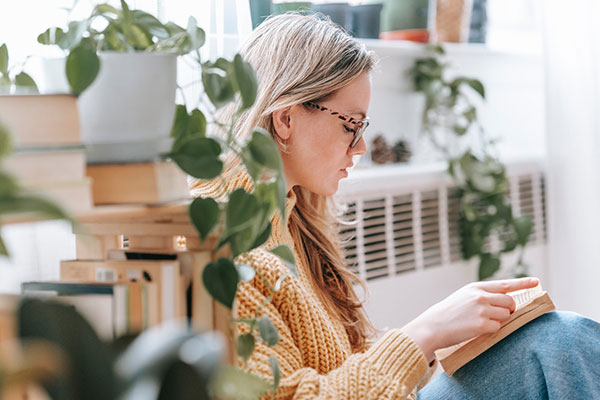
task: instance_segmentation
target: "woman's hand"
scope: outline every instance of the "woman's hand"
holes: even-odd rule
[[[505,293],[534,287],[540,282],[535,278],[522,278],[517,279],[477,282],[469,284],[458,290],[445,299],[431,307],[404,327],[403,331],[414,340],[424,353],[429,363],[434,359],[434,351],[443,348],[453,345],[486,333],[492,333],[498,331],[502,322],[506,321],[515,309],[515,301]]]

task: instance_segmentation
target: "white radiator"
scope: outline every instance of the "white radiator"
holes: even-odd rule
[[[459,200],[457,190],[445,174],[445,164],[418,166],[406,165],[386,166],[353,170],[348,179],[341,182],[336,199],[346,206],[345,218],[355,222],[340,226],[341,233],[349,238],[343,247],[349,268],[366,281],[370,293],[365,307],[376,327],[400,327],[429,307],[463,285],[477,279],[477,261],[462,261],[458,232]],[[543,280],[545,275],[546,249],[545,192],[541,161],[515,161],[507,164],[510,187],[509,194],[515,215],[531,215],[534,227],[524,260],[529,266],[529,272]],[[503,258],[503,265],[506,269],[515,263],[516,254],[510,254]],[[509,273],[505,268],[500,274]]]

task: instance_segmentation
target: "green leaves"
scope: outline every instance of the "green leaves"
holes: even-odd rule
[[[254,104],[258,89],[256,76],[253,69],[250,64],[243,60],[239,54],[236,54],[233,61],[233,68],[235,80],[234,81],[234,85],[240,93],[242,101],[242,109],[250,108]]]
[[[206,93],[212,103],[217,109],[232,101],[235,93],[231,81],[222,73],[214,69],[203,70],[202,75],[202,81],[205,93]]]
[[[455,79],[450,83],[450,87],[456,91],[462,84],[466,84],[477,93],[478,93],[481,98],[485,100],[485,90],[482,82],[477,79],[468,78],[460,77]]]
[[[189,115],[185,105],[177,105],[175,114],[174,123],[171,132],[171,137],[175,138],[173,146],[174,149],[178,149],[181,147],[182,143],[191,138],[196,137],[205,137],[206,133],[207,123],[205,116],[199,109],[194,109]]]
[[[230,309],[232,308],[237,288],[239,278],[238,273],[232,261],[226,258],[220,258],[218,261],[209,263],[205,268],[202,276],[204,285],[208,292],[214,299]]]
[[[25,88],[29,89],[28,92],[34,93],[38,93],[38,89],[34,80],[26,73],[22,71],[15,75],[11,72],[11,68],[9,68],[9,53],[6,44],[2,44],[0,47],[0,93],[2,92],[11,93],[11,89],[13,86],[19,88]],[[11,75],[15,76],[11,79]]]
[[[281,171],[282,167],[282,160],[277,145],[269,133],[263,129],[258,127],[253,130],[251,140],[247,143],[247,148],[254,161],[267,168],[277,171]]]
[[[278,388],[281,376],[281,374],[279,364],[276,358],[270,355],[269,360],[271,367],[273,378],[273,392],[274,394],[277,388]]]
[[[2,44],[0,47],[0,74],[7,75],[8,75],[8,58],[9,60],[8,51],[6,44]]]
[[[501,263],[499,258],[493,256],[489,253],[485,253],[481,255],[479,270],[479,280],[484,280],[489,278],[493,276],[500,268]]]
[[[270,250],[271,253],[279,257],[293,273],[297,276],[298,274],[295,266],[296,262],[294,255],[291,249],[286,245],[279,245],[274,248]]]
[[[276,328],[267,316],[262,316],[258,322],[259,330],[261,337],[265,343],[269,346],[273,346],[279,343],[279,339],[278,332]]]
[[[240,94],[241,104],[240,111],[250,108],[254,104],[256,97],[258,88],[256,76],[250,64],[243,60],[238,53],[234,58],[233,62],[220,58],[213,63],[209,62],[203,64],[202,80],[205,92],[213,104],[217,109],[234,100],[236,92]]]
[[[237,342],[237,347],[236,345],[238,355],[246,362],[250,357],[254,349],[255,345],[255,340],[254,336],[250,333],[246,333],[239,336]]]
[[[188,210],[191,221],[199,233],[200,237],[204,241],[217,224],[219,220],[220,213],[219,206],[215,200],[211,198],[203,198],[199,197],[194,199]]]
[[[478,113],[469,90],[474,91],[481,99],[485,99],[485,88],[480,80],[468,77],[459,77],[448,80],[447,64],[441,59],[445,52],[441,45],[433,45],[426,47],[431,55],[417,60],[409,71],[416,90],[425,94],[425,107],[423,111],[423,133],[429,136],[434,147],[448,159],[448,171],[460,193],[460,205],[459,228],[463,258],[479,257],[479,279],[486,279],[494,275],[500,268],[500,258],[502,253],[513,251],[518,245],[522,248],[526,245],[532,229],[530,217],[514,218],[507,194],[509,183],[504,166],[494,157],[488,147],[494,145],[494,141],[487,138],[478,120]],[[498,239],[500,245],[492,250],[490,244],[491,237]],[[520,257],[515,273],[522,274],[524,266]],[[470,145],[476,141],[470,137],[471,133],[480,135],[477,139],[477,148]],[[455,148],[464,149],[462,154],[456,154]]]
[[[69,53],[66,63],[66,69],[67,79],[73,93],[77,95],[81,94],[84,90],[92,84],[98,74],[100,67],[100,62],[99,58],[94,50],[86,46],[78,46]]]
[[[179,147],[167,155],[174,160],[183,171],[192,176],[201,179],[212,179],[218,176],[222,172],[223,164],[219,157],[221,151],[221,147],[218,142],[213,139],[201,137],[193,137],[183,141]]]
[[[34,93],[38,93],[38,89],[36,84],[32,77],[23,71],[15,76],[15,85],[19,87],[27,87],[31,88]]]

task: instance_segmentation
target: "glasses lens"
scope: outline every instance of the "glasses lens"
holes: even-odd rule
[[[350,148],[353,148],[360,140],[369,124],[369,122],[368,121],[364,121],[361,125],[359,129],[357,129],[356,133],[350,145]]]

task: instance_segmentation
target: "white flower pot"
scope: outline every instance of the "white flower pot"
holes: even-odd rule
[[[154,160],[160,153],[168,151],[171,145],[170,132],[174,118],[176,87],[176,55],[156,53],[115,53],[108,52],[100,54],[101,65],[99,74],[93,84],[83,92],[78,101],[81,121],[82,138],[86,148],[89,163],[125,162],[136,162]]]

